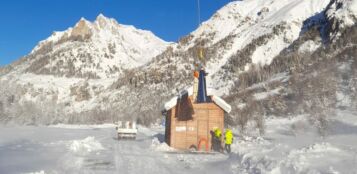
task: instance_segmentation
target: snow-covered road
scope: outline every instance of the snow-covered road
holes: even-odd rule
[[[178,173],[207,173],[205,165],[209,166],[211,162],[218,162],[227,159],[228,156],[220,154],[203,155],[189,154],[180,154],[173,152],[169,152],[170,148],[158,140],[163,140],[163,129],[154,130],[141,127],[139,130],[139,134],[136,140],[127,140],[117,141],[114,127],[102,128],[81,126],[65,127],[60,126],[58,127],[0,127],[0,173],[12,174],[13,173],[128,173],[133,174],[140,173]]]
[[[117,141],[113,125],[85,126],[76,126],[62,125],[46,127],[23,126],[19,127],[0,126],[0,174],[25,173],[95,173],[152,174],[171,173],[175,174],[190,173],[194,174],[237,173],[270,173],[274,174],[293,173],[357,173],[357,112],[338,111],[338,115],[329,120],[329,128],[326,136],[322,137],[316,133],[316,129],[310,125],[305,116],[300,116],[289,118],[270,118],[266,120],[266,134],[262,137],[257,136],[254,124],[247,128],[245,136],[235,137],[235,142],[232,147],[233,153],[229,155],[225,154],[204,154],[182,153],[175,151],[162,142],[163,138],[163,127],[151,128],[139,127],[139,132],[137,140]]]

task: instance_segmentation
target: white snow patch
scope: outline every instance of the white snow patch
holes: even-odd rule
[[[263,88],[264,87],[268,84],[273,82],[282,81],[280,82],[285,82],[291,77],[286,73],[278,73],[280,74],[273,75],[271,78],[266,81],[259,83],[253,85],[247,88],[246,90],[251,90],[259,88]]]
[[[317,50],[321,45],[321,43],[315,43],[314,41],[310,40],[307,41],[301,45],[298,51],[300,52],[298,53],[311,53]]]
[[[340,22],[340,26],[341,28],[355,25],[357,18],[357,1],[355,0],[337,0],[332,6],[328,11],[327,9],[327,14],[328,18],[335,17],[336,17],[339,22]],[[337,8],[338,3],[342,3],[342,7],[341,8]]]
[[[263,65],[267,64],[269,65],[273,59],[275,57],[285,48],[290,44],[288,43],[286,43],[283,38],[280,37],[282,36],[277,36],[272,40],[265,44],[257,48],[256,50],[253,54],[251,58],[252,58],[252,63],[257,64],[259,64]],[[298,29],[297,32],[295,30],[295,35],[298,35]]]
[[[93,137],[91,136],[88,137],[82,140],[74,140],[70,143],[69,148],[72,152],[79,154],[86,154],[95,151],[104,150],[104,148],[100,142]]]
[[[278,92],[283,88],[276,88],[276,89],[265,92],[258,93],[254,94],[255,99],[258,100],[262,100],[270,96],[276,95],[280,93]]]
[[[215,103],[225,111],[228,113],[230,113],[231,109],[231,106],[221,98],[217,96],[212,96],[212,99],[214,103]]]
[[[152,139],[151,148],[152,149],[155,151],[169,152],[170,151],[176,151],[175,149],[167,145],[165,142],[161,143],[157,137],[155,137]]]

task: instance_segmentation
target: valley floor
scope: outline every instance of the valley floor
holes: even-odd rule
[[[151,128],[140,127],[137,141],[117,141],[115,132],[114,125],[84,126],[61,125],[45,127],[34,127],[28,126],[16,127],[4,126],[0,127],[0,173],[40,173],[126,173],[130,174],[143,173],[178,173],[192,173],[196,174],[205,173],[272,173],[276,174],[291,173],[357,173],[357,112],[339,111],[337,116],[330,120],[329,128],[325,137],[321,137],[309,124],[303,115],[292,118],[270,118],[266,120],[266,134],[261,137],[257,135],[253,124],[244,136],[237,135],[232,147],[233,153],[229,154],[203,154],[181,153],[175,151],[163,143],[163,127]]]

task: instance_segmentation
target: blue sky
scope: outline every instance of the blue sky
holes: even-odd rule
[[[197,0],[1,0],[0,5],[0,66],[8,64],[29,53],[38,42],[50,36],[53,31],[62,31],[72,26],[82,17],[91,21],[95,20],[96,16],[101,13],[108,17],[114,18],[120,23],[133,25],[138,28],[150,30],[158,36],[167,41],[176,41],[182,36],[186,35],[197,28]],[[229,2],[231,0],[200,0],[201,6],[201,16],[202,20],[206,20],[214,14],[214,12]]]

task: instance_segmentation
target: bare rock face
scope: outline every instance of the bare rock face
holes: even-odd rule
[[[91,97],[90,93],[88,88],[89,86],[88,82],[84,81],[86,82],[81,82],[76,84],[70,88],[70,95],[74,97],[76,102],[80,102],[89,100]]]
[[[82,18],[76,25],[72,30],[71,35],[71,37],[78,38],[83,38],[81,39],[88,38],[92,35],[91,27],[88,25],[90,25],[89,22]]]

